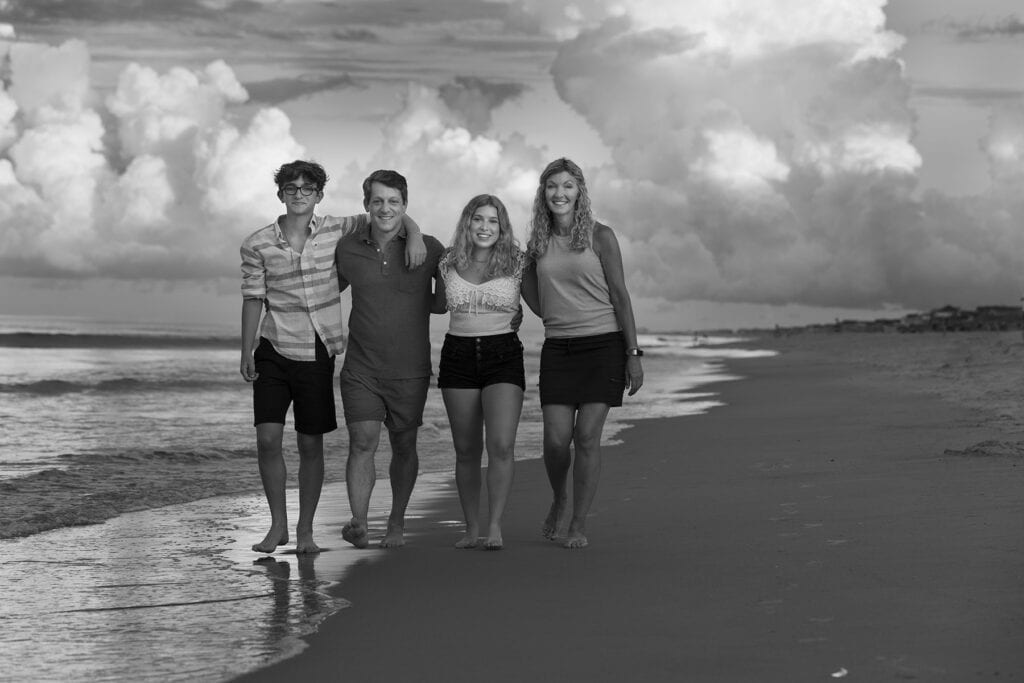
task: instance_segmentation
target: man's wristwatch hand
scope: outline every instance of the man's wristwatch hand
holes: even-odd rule
[[[633,347],[626,349],[626,355],[631,356],[642,357],[644,354],[643,350],[637,347]]]

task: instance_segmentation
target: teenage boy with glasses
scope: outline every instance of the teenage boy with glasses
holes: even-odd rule
[[[339,282],[335,265],[335,248],[341,237],[367,225],[366,213],[342,218],[315,214],[316,205],[322,200],[327,174],[318,163],[299,160],[281,166],[274,175],[278,198],[285,206],[286,214],[246,238],[241,246],[243,298],[240,371],[245,381],[253,383],[253,401],[260,475],[271,513],[271,526],[264,539],[251,547],[255,552],[270,553],[290,541],[285,498],[286,468],[282,452],[285,416],[292,404],[299,457],[299,517],[296,527],[296,553],[314,553],[320,550],[313,539],[312,524],[324,478],[323,434],[337,429],[333,383],[336,356],[345,349]],[[403,223],[410,236],[404,256],[408,266],[416,269],[427,255],[417,224],[406,216]]]

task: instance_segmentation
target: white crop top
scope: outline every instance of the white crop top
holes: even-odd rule
[[[496,277],[480,284],[472,284],[460,276],[447,254],[440,264],[450,318],[449,333],[455,336],[490,336],[512,332],[510,321],[519,310],[520,290],[525,259],[520,259],[513,275]]]

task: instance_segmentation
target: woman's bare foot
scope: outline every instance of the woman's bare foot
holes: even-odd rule
[[[554,500],[548,514],[542,526],[542,535],[549,540],[554,540],[561,525],[561,520],[565,507],[565,501]]]
[[[265,537],[260,543],[252,545],[252,551],[260,553],[272,553],[280,546],[288,543],[289,537],[287,529],[278,529],[272,526]]]
[[[564,548],[571,549],[578,549],[587,547],[588,543],[583,523],[577,524],[574,520],[569,527],[567,535],[562,544]]]
[[[343,526],[342,532],[342,536],[345,541],[360,549],[363,549],[369,546],[368,530],[365,522],[353,518],[349,523]]]
[[[493,534],[488,536],[483,545],[484,549],[489,551],[500,550],[503,548],[503,542],[501,534],[499,533],[496,535]]]
[[[396,548],[405,545],[404,536],[404,528],[394,523],[389,523],[385,535],[381,540],[379,544],[381,548]]]
[[[454,544],[454,547],[458,549],[467,549],[476,548],[480,543],[480,539],[476,533],[469,533],[467,532],[461,539]]]
[[[563,547],[569,549],[577,549],[587,547],[588,543],[588,540],[586,536],[580,532],[570,532],[563,542]]]
[[[301,533],[297,532],[296,553],[298,554],[311,553],[318,553],[322,550],[313,540],[311,531]]]

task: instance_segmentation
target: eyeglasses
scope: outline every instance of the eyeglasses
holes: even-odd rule
[[[298,191],[303,196],[307,197],[319,191],[317,187],[312,185],[307,185],[300,187],[290,184],[283,186],[282,191],[289,196],[294,196]]]

